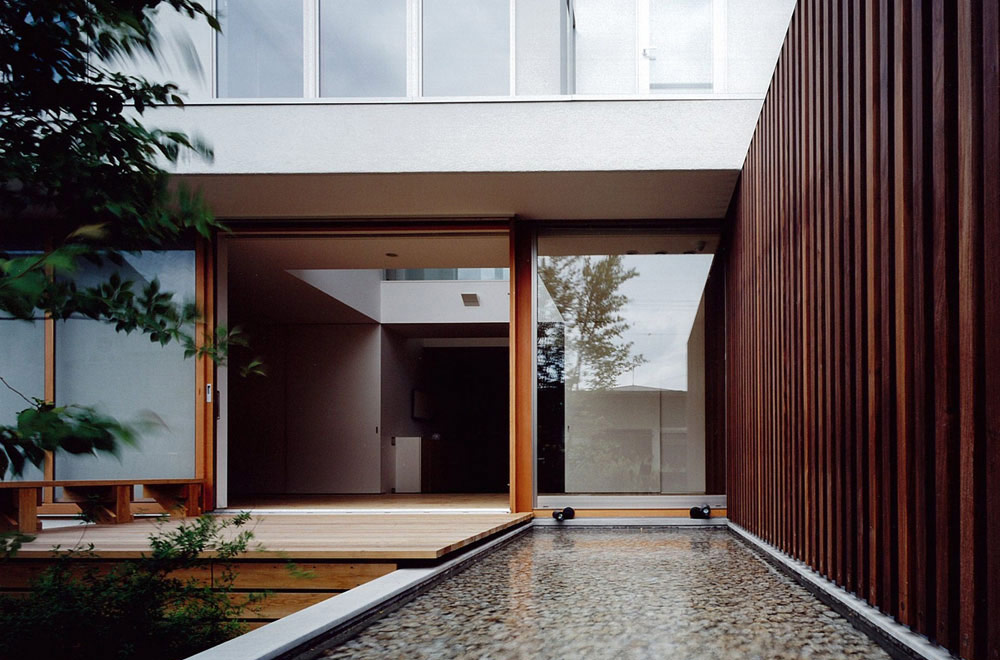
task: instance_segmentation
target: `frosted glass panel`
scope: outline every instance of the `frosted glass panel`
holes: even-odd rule
[[[223,97],[256,98],[302,97],[303,93],[303,17],[301,0],[220,0],[217,4],[222,30],[218,37],[218,96]]]
[[[510,0],[423,0],[423,95],[428,96],[505,96],[510,94],[510,43]]]
[[[320,7],[320,95],[327,97],[400,97],[406,95],[406,60],[407,56],[406,13],[406,0],[322,0]]]
[[[42,398],[44,394],[44,327],[42,321],[0,320],[0,374],[10,385],[29,398]],[[26,401],[0,383],[0,424],[9,425],[16,423],[16,414],[30,406]],[[43,471],[28,463],[18,480],[34,480],[43,478]],[[9,470],[4,474],[0,474],[1,480],[11,480],[11,474]]]
[[[575,0],[574,5],[574,22],[576,92],[580,94],[636,94],[636,3],[632,0]]]
[[[650,0],[650,43],[653,48],[650,64],[650,92],[681,92],[708,91],[712,90],[713,70],[713,15],[712,0]]]
[[[55,463],[55,477],[62,479],[89,478],[185,478],[194,476],[195,437],[195,361],[183,358],[183,347],[174,343],[163,347],[140,334],[116,333],[112,326],[88,319],[74,318],[56,324],[56,396],[58,404],[76,403],[93,406],[125,422],[143,416],[156,418],[158,427],[143,434],[136,448],[123,448],[120,459],[105,455],[83,456],[59,455]],[[156,275],[161,280],[162,288],[175,293],[175,299],[193,300],[195,293],[195,259],[193,250],[127,255],[121,276],[136,282],[135,289],[139,290]],[[109,266],[100,273],[86,273],[82,279],[91,280],[110,271]]]

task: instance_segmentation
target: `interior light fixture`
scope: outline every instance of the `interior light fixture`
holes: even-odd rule
[[[476,307],[480,306],[480,301],[479,297],[477,293],[461,293],[462,302],[464,306],[471,307]]]

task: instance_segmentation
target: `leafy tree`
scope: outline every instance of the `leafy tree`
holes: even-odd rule
[[[199,312],[190,304],[178,304],[155,280],[138,290],[133,282],[113,274],[94,286],[78,286],[74,278],[84,264],[123,264],[123,253],[140,249],[163,249],[198,236],[209,237],[219,226],[199,196],[169,186],[163,163],[175,163],[185,154],[210,158],[209,148],[184,134],[147,127],[141,120],[148,107],[184,104],[176,86],[122,73],[122,65],[138,55],[155,56],[160,45],[153,18],[164,7],[219,26],[204,6],[191,0],[15,0],[0,5],[0,236],[4,241],[0,255],[0,315],[26,320],[46,315],[62,320],[77,315],[112,324],[118,332],[141,332],[158,344],[181,343],[187,356],[205,354],[218,361],[239,338],[223,330],[199,341],[192,331]],[[30,406],[17,416],[16,424],[0,426],[0,479],[8,468],[18,475],[26,463],[41,464],[46,450],[78,453],[109,452],[134,438],[136,429],[84,406],[61,406],[24,397]],[[15,384],[3,379],[2,384],[20,393]]]
[[[251,518],[245,513],[227,520],[205,516],[150,535],[151,552],[137,560],[115,563],[110,570],[101,571],[96,563],[78,561],[93,556],[91,548],[55,552],[57,561],[33,580],[31,592],[25,595],[0,594],[0,658],[74,658],[82,660],[122,660],[136,658],[147,660],[172,660],[187,657],[245,632],[246,626],[238,620],[263,600],[264,593],[234,594],[232,590],[236,575],[231,560],[246,551],[254,535],[244,527]],[[211,584],[197,578],[199,571],[212,576]],[[204,553],[213,555],[213,567],[209,573]]]
[[[632,354],[632,341],[624,341],[624,333],[631,327],[619,311],[628,303],[628,297],[620,292],[621,285],[639,274],[634,268],[625,268],[621,254],[604,257],[578,256],[553,256],[539,260],[538,273],[561,315],[564,323],[565,336],[555,336],[547,339],[556,350],[564,351],[568,363],[553,366],[551,356],[544,360],[547,373],[563,375],[570,390],[588,389],[607,389],[614,386],[618,377],[646,361],[642,354]]]

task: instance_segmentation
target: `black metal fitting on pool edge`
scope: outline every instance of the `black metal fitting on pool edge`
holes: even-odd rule
[[[575,518],[575,510],[571,507],[566,507],[561,510],[556,510],[552,512],[552,517],[557,521],[561,522],[565,520],[569,520]]]
[[[709,505],[705,504],[700,507],[696,506],[690,509],[690,518],[695,519],[706,519],[710,518],[711,509]]]

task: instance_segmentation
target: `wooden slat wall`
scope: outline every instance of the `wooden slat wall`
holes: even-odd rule
[[[730,518],[964,658],[1000,658],[1000,87],[998,83],[999,3],[995,0],[800,0],[793,16],[729,214],[724,247],[726,290],[728,505]]]

